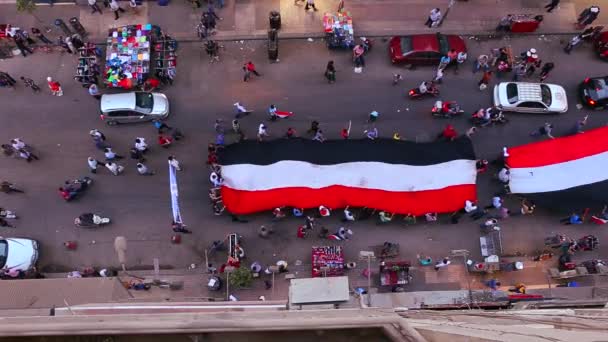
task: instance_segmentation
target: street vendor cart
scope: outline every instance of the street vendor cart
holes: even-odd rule
[[[343,246],[323,246],[321,247],[312,247],[312,277],[323,277],[340,276],[344,275],[345,264]]]
[[[324,14],[323,21],[324,30],[326,34],[325,37],[328,48],[333,49],[342,48],[347,49],[351,49],[355,46],[354,31],[353,32],[352,18],[349,12],[345,11],[343,12],[339,12],[335,14],[329,12]]]
[[[129,89],[141,87],[150,76],[158,76],[175,75],[177,42],[164,34],[158,26],[147,24],[137,24],[117,27],[109,30],[109,35],[107,39],[106,63],[104,79],[107,87]]]
[[[412,276],[408,273],[411,265],[410,262],[404,261],[398,261],[396,262],[381,262],[379,268],[380,286],[391,286],[393,291],[396,292],[403,289],[403,285],[408,285],[411,281]]]
[[[522,33],[533,32],[537,30],[540,24],[543,20],[543,15],[523,14],[519,14],[511,16],[510,31],[514,33]]]

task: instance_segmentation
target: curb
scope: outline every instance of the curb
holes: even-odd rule
[[[552,36],[573,36],[579,33],[577,32],[537,32],[512,35],[497,35],[491,31],[472,33],[454,33],[444,30],[443,34],[456,34],[467,37],[475,37],[473,38],[465,38],[465,41],[469,39],[478,41],[483,40],[498,40],[506,38]],[[267,40],[267,33],[238,33],[230,31],[220,31],[212,39],[219,42],[247,40],[247,41],[258,40]],[[279,40],[306,40],[310,38],[317,40],[324,39],[325,35],[323,32],[314,32],[310,33],[302,32],[290,32],[281,34],[279,30]],[[359,32],[358,37],[366,37],[380,39],[401,35],[418,34],[425,33],[420,31],[404,32],[402,31],[397,33],[385,32],[380,33],[376,32]],[[201,43],[205,42],[193,35],[177,34],[169,35],[181,43]],[[101,45],[105,45],[105,37],[101,37],[91,36],[92,41],[96,44]]]

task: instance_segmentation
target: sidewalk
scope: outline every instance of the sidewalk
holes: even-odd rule
[[[585,0],[563,0],[559,9],[546,14],[543,8],[547,1],[539,0],[470,0],[466,2],[456,1],[439,29],[428,29],[423,24],[431,8],[439,7],[445,14],[449,0],[412,0],[408,1],[390,0],[375,1],[367,0],[346,0],[345,8],[353,17],[355,35],[360,36],[387,36],[391,35],[440,32],[468,35],[492,34],[501,16],[508,13],[522,13],[545,14],[545,19],[536,34],[571,34],[574,30],[573,26],[577,13],[586,5]],[[77,16],[95,41],[104,41],[108,27],[137,23],[151,23],[159,25],[169,34],[181,40],[196,40],[195,28],[206,5],[204,1],[202,9],[195,9],[182,1],[174,1],[164,8],[153,1],[144,2],[137,16],[129,12],[127,2],[120,2],[127,12],[117,21],[109,9],[103,9],[103,15],[91,14],[88,6],[69,4],[59,4],[52,7],[44,5],[38,6],[34,16],[16,12],[14,3],[6,3],[13,0],[0,0],[0,21],[24,27],[47,25],[53,27],[53,20],[60,17],[66,21],[72,16]],[[322,19],[324,12],[336,12],[338,0],[318,1],[318,11],[305,11],[303,2],[294,5],[293,0],[226,0],[226,7],[216,10],[222,20],[218,22],[216,39],[265,39],[269,26],[268,13],[272,10],[281,11],[282,27],[279,34],[281,38],[323,38]],[[600,15],[595,24],[608,25],[608,15]]]

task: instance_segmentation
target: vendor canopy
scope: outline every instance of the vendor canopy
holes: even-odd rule
[[[304,208],[315,208],[321,205],[334,209],[348,206],[373,208],[403,214],[410,213],[420,215],[430,212],[451,212],[462,208],[466,200],[476,200],[476,179],[475,156],[471,141],[467,138],[459,138],[452,142],[432,143],[418,143],[388,139],[340,140],[320,142],[304,139],[285,139],[266,142],[247,141],[226,146],[219,156],[224,182],[222,189],[223,203],[230,212],[237,214],[247,214],[285,206]]]
[[[608,127],[603,127],[580,134],[509,148],[506,162],[511,172],[509,185],[512,193],[543,193],[561,191],[567,191],[574,195],[585,187],[589,188],[585,196],[589,199],[595,195],[591,188],[595,188],[602,182],[608,180]],[[608,197],[604,191],[601,197],[605,199]]]

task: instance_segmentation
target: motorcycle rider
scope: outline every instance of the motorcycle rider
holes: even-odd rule
[[[418,90],[421,95],[427,93],[429,90],[430,86],[429,82],[425,81],[423,81],[418,88]]]

